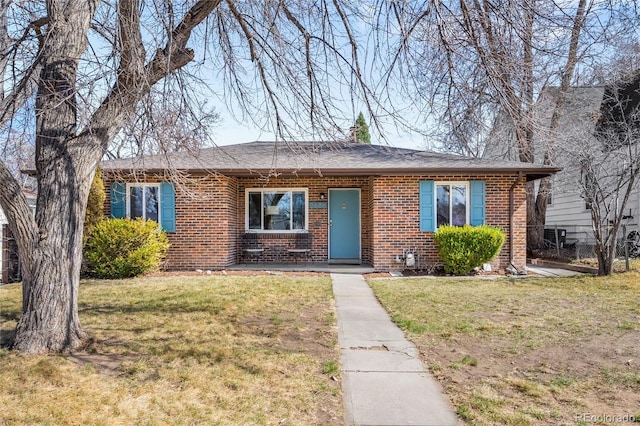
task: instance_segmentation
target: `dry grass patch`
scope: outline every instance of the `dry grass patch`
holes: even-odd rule
[[[598,267],[598,262],[597,258],[584,258],[579,260],[575,260],[570,263],[572,263],[580,265],[584,265],[593,267],[597,269]],[[623,257],[614,262],[613,267],[614,272],[618,273],[622,273],[626,272],[626,263]],[[640,258],[631,258],[629,261],[629,268],[630,272],[640,272]]]
[[[174,276],[117,281],[85,281],[80,286],[80,315],[82,324],[95,340],[84,352],[66,357],[24,357],[2,348],[0,354],[0,424],[139,424],[143,425],[180,424],[342,424],[340,385],[326,371],[326,366],[339,360],[331,282],[328,276],[304,277],[281,276],[179,277]],[[6,342],[19,315],[20,292],[19,285],[0,286],[0,327]]]
[[[461,419],[469,423],[480,424],[537,425],[577,424],[579,414],[634,416],[640,420],[640,272],[604,277],[579,276],[570,278],[482,279],[429,278],[421,279],[375,279],[369,281],[376,294],[396,322],[419,347],[423,359],[451,399]]]
[[[629,268],[631,272],[640,272],[640,258],[632,258],[629,262]],[[626,270],[626,263],[623,258],[622,260],[619,260],[614,263],[614,271],[617,272],[625,272]]]

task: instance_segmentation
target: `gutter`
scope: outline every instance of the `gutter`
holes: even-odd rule
[[[522,179],[523,173],[522,171],[518,172],[518,176],[509,189],[509,250],[509,258],[510,264],[516,271],[520,272],[518,267],[514,266],[514,245],[515,247],[514,238],[514,228],[515,200],[514,191],[516,186],[520,181]]]

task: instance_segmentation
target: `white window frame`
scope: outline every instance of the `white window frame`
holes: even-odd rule
[[[161,223],[162,218],[161,216],[162,212],[161,205],[161,192],[160,183],[127,183],[126,188],[126,197],[125,201],[126,207],[126,217],[131,219],[131,204],[130,200],[131,192],[131,188],[138,187],[146,188],[149,187],[156,187],[158,196],[158,218],[157,223]],[[146,215],[146,197],[143,197],[143,213],[144,215],[143,220],[147,220]]]
[[[465,194],[466,194],[465,199],[465,224],[470,224],[470,186],[471,186],[469,181],[434,181],[434,219],[435,229],[438,230],[438,186],[450,185],[461,186],[465,186],[466,189]],[[453,203],[449,202],[449,221],[451,225]]]
[[[303,233],[308,232],[309,228],[308,224],[309,222],[309,201],[308,188],[245,188],[245,232],[260,233]],[[272,230],[264,229],[264,213],[262,210],[264,207],[264,192],[288,192],[291,194],[290,198],[293,203],[293,192],[301,192],[305,194],[305,208],[304,229]],[[249,229],[249,193],[261,192],[262,196],[260,217],[261,223],[261,229]],[[293,209],[291,209],[291,213],[293,216]]]
[[[553,206],[554,204],[554,194],[555,184],[554,179],[550,179],[549,182],[549,189],[547,193],[547,206]]]

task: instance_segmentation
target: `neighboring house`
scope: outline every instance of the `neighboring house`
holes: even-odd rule
[[[442,224],[486,224],[499,227],[507,233],[507,242],[493,266],[504,268],[512,264],[520,269],[526,263],[526,207],[525,182],[553,174],[557,168],[503,161],[494,161],[367,144],[318,142],[252,142],[243,144],[204,149],[197,154],[181,153],[106,161],[102,164],[107,194],[105,212],[114,217],[142,217],[159,221],[168,234],[171,245],[167,260],[169,269],[220,269],[242,262],[279,262],[296,261],[302,252],[306,261],[368,264],[379,270],[403,269],[402,258],[407,251],[417,255],[423,265],[441,263],[433,239],[433,232]],[[294,250],[301,241],[310,246]],[[252,242],[252,250],[246,250],[246,240]]]
[[[595,136],[598,120],[607,88],[603,86],[591,86],[589,87],[574,87],[570,89],[560,115],[559,129],[558,134],[552,136],[548,134],[558,89],[550,88],[542,92],[537,102],[536,109],[534,137],[534,152],[536,165],[542,163],[544,153],[550,145],[555,156],[554,164],[563,170],[554,175],[551,182],[551,190],[547,207],[545,228],[549,230],[546,236],[555,236],[555,228],[566,231],[566,244],[576,243],[591,246],[594,242],[593,230],[590,209],[581,195],[584,178],[579,156],[581,147],[586,145],[601,146],[602,142],[598,141]],[[490,137],[487,142],[483,158],[493,160],[503,159],[518,161],[518,151],[512,125],[507,116],[501,115],[496,121]],[[628,212],[624,221],[628,233],[634,230],[639,230],[640,210],[640,187],[635,187],[632,192],[626,208]]]
[[[1,206],[0,209],[0,283],[4,284],[21,280],[20,266],[16,244],[8,228],[8,223]],[[24,190],[27,201],[33,212],[35,212],[36,195],[32,191]]]

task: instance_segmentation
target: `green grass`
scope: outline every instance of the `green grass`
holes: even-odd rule
[[[454,369],[458,369],[464,366],[470,366],[474,367],[478,365],[478,360],[474,357],[468,355],[464,355],[460,361],[456,362],[450,364],[450,367]]]
[[[575,383],[577,379],[570,377],[559,376],[551,380],[549,384],[551,388],[564,388],[569,386]]]
[[[477,366],[478,364],[478,362],[476,358],[465,354],[460,362],[462,365]]]
[[[61,356],[25,357],[0,348],[0,424],[88,424],[92,425],[127,424],[156,425],[177,424],[338,424],[342,422],[340,384],[326,375],[337,368],[339,355],[336,345],[335,319],[330,278],[326,276],[311,277],[267,276],[254,277],[215,276],[147,278],[118,281],[86,281],[81,284],[79,306],[81,322],[95,341],[77,360]],[[8,339],[18,318],[21,298],[19,285],[0,286],[0,330]]]
[[[334,360],[325,360],[322,365],[322,373],[328,375],[328,376],[337,377],[340,375],[340,367],[339,363]]]
[[[502,278],[493,280],[448,278],[432,279],[373,279],[369,281],[376,295],[395,321],[419,347],[423,360],[442,385],[463,421],[475,424],[501,424],[526,425],[575,423],[575,414],[608,406],[613,412],[634,413],[640,398],[640,321],[640,273],[632,272],[605,277],[580,276],[560,279],[528,278],[524,279]]]

